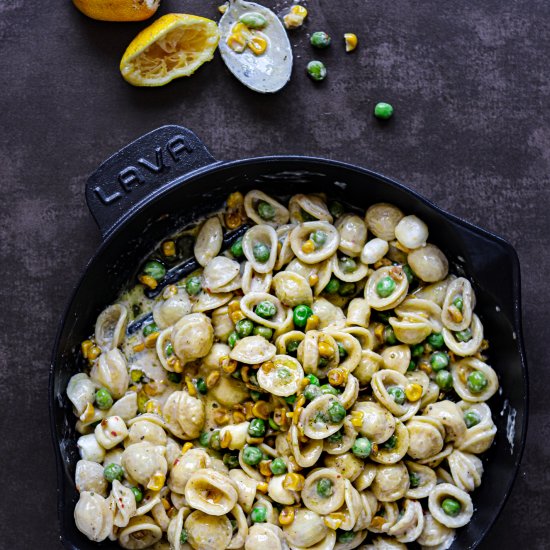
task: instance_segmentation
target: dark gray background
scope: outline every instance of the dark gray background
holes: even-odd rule
[[[147,24],[99,23],[83,17],[67,0],[46,3],[0,0],[1,87],[0,184],[0,230],[2,327],[0,331],[2,456],[2,503],[0,507],[0,548],[57,548],[55,473],[47,414],[47,382],[50,350],[60,315],[79,274],[99,243],[99,234],[87,210],[83,192],[84,181],[102,160],[138,135],[168,122],[193,128],[219,160],[278,153],[310,154],[358,163],[399,179],[446,209],[505,237],[517,248],[522,264],[525,338],[532,379],[530,430],[521,473],[509,502],[483,547],[544,549],[550,547],[547,532],[550,483],[550,428],[546,382],[549,371],[548,237],[550,233],[550,83],[548,77],[550,46],[550,3],[546,0],[420,0],[318,0],[309,2],[311,16],[306,27],[291,36],[296,58],[292,81],[281,93],[267,98],[247,91],[226,70],[218,56],[189,79],[180,80],[160,89],[134,89],[123,81],[118,72],[119,58],[134,35]],[[218,19],[215,0],[164,1],[160,12],[190,12]],[[319,86],[304,75],[305,64],[316,55],[326,61],[330,76]],[[321,54],[313,51],[306,40],[313,30],[325,30],[334,36],[333,47]],[[389,124],[381,124],[371,116],[375,101],[390,101],[396,112]],[[342,33],[356,31],[361,45],[353,55],[343,53]]]

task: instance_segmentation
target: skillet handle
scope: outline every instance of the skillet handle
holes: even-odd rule
[[[175,125],[165,125],[144,135],[129,144],[102,163],[87,181],[85,193],[88,206],[104,238],[108,235],[120,221],[131,213],[142,203],[151,198],[170,185],[178,176],[182,176],[197,169],[216,162],[206,147],[193,132],[184,127]]]

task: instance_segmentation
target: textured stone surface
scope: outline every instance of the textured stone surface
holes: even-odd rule
[[[292,35],[296,58],[293,80],[279,95],[264,98],[245,89],[229,75],[218,57],[192,77],[155,90],[130,88],[119,76],[118,63],[127,43],[146,24],[113,24],[90,21],[76,11],[68,0],[45,5],[15,0],[0,3],[1,73],[4,79],[0,93],[1,117],[0,154],[2,283],[0,290],[3,318],[0,340],[2,443],[3,495],[0,511],[0,548],[57,548],[55,475],[47,412],[47,386],[49,355],[60,314],[81,271],[100,239],[84,202],[83,181],[104,158],[138,135],[166,123],[184,124],[194,130],[220,159],[282,153],[309,154],[354,162],[395,177],[448,210],[505,237],[517,248],[522,264],[525,336],[531,368],[531,427],[521,473],[505,510],[482,548],[548,548],[547,513],[550,503],[550,435],[546,378],[550,373],[547,275],[550,268],[547,239],[550,232],[550,86],[548,78],[550,4],[545,0],[413,1],[310,0],[311,17],[306,28]],[[161,12],[184,11],[217,18],[215,0],[164,0]],[[330,76],[319,86],[304,76],[305,65],[314,55],[326,61]],[[313,52],[307,42],[307,33],[323,28],[335,38],[329,52]],[[380,124],[370,114],[377,100],[391,101],[397,113],[388,124]],[[341,34],[350,30],[359,34],[360,48],[352,55],[344,55]]]

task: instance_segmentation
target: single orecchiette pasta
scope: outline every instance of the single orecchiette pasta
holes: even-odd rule
[[[454,529],[466,525],[470,520],[473,513],[473,506],[471,498],[466,492],[452,484],[446,483],[441,483],[434,488],[430,494],[428,500],[429,511],[436,520],[447,527]],[[445,499],[452,499],[458,503],[458,511],[453,511],[452,515],[448,514],[441,505]]]
[[[298,508],[295,513],[293,522],[283,527],[283,531],[287,542],[291,547],[297,547],[306,548],[310,547],[324,539],[328,533],[328,529],[324,522],[322,517],[313,511],[306,508]]]
[[[172,329],[171,339],[175,354],[185,363],[189,362],[207,355],[213,344],[213,329],[211,321],[207,316],[202,313],[192,313],[181,318]]]
[[[125,356],[121,353],[119,349],[113,349],[105,353],[102,353],[90,371],[90,377],[95,383],[108,389],[112,396],[117,399],[123,396],[128,387],[129,378],[127,368],[127,362]]]
[[[352,257],[356,257],[360,255],[367,238],[367,229],[365,223],[360,217],[355,214],[345,214],[339,218],[335,225],[340,235],[340,243],[338,248],[342,253]]]
[[[85,491],[81,493],[74,511],[74,517],[77,528],[91,540],[96,542],[100,542],[104,540],[110,535],[113,525],[113,515],[109,505],[109,500],[104,498],[98,493]]]
[[[457,404],[449,400],[445,400],[428,405],[425,409],[424,414],[430,417],[437,418],[441,423],[445,430],[445,441],[456,441],[461,439],[466,431],[466,424],[465,424],[462,412]]]
[[[284,539],[284,533],[278,526],[264,523],[256,523],[249,528],[244,547],[245,550],[256,550],[262,547],[268,548],[271,550],[285,550],[288,548]]]
[[[324,460],[326,466],[335,470],[351,482],[354,482],[360,475],[364,467],[364,463],[352,453],[347,452],[341,455],[327,455]]]
[[[483,472],[483,465],[481,460],[476,456],[472,454],[462,452],[458,450],[454,450],[447,458],[452,478],[456,486],[468,492],[471,492],[480,485]]]
[[[186,485],[191,476],[197,471],[208,467],[210,462],[210,458],[206,451],[202,449],[191,449],[181,456],[178,456],[173,463],[167,483],[168,488],[175,493],[184,494]]]
[[[289,219],[289,211],[281,204],[268,195],[259,190],[251,190],[246,195],[244,199],[244,206],[247,216],[257,224],[267,224],[276,227],[287,223]]]
[[[409,486],[409,473],[403,461],[398,463],[386,465],[378,465],[376,475],[370,488],[377,499],[384,502],[394,502],[405,496]]]
[[[102,462],[105,456],[105,450],[98,442],[94,434],[88,434],[80,437],[77,441],[77,445],[81,458],[84,460],[100,463]]]
[[[403,506],[403,513],[395,524],[389,529],[388,534],[397,538],[400,542],[405,543],[414,542],[420,535],[424,527],[424,516],[421,504],[415,500],[405,499]]]
[[[416,216],[410,215],[402,218],[396,226],[395,229],[395,236],[399,243],[408,249],[416,249],[425,245],[428,237],[428,227],[423,221]]]
[[[407,461],[406,464],[409,474],[410,484],[405,496],[410,499],[419,499],[428,497],[435,486],[437,481],[435,471],[428,467],[412,461]]]
[[[408,254],[407,259],[408,263],[415,274],[424,282],[436,282],[445,278],[448,273],[448,260],[441,250],[436,246],[432,244],[428,244],[420,248],[414,250]]]
[[[325,221],[332,223],[333,218],[322,198],[312,194],[309,195],[299,194],[291,197],[289,204],[290,220],[294,223],[303,223],[310,219],[315,219]]]
[[[237,502],[238,494],[229,478],[215,470],[206,468],[202,469],[191,475],[185,487],[185,496],[189,505],[210,515],[218,516],[226,514],[232,509]]]
[[[96,386],[86,373],[79,373],[72,376],[68,384],[66,392],[69,399],[73,405],[76,416],[81,416],[84,412],[89,404],[93,404],[96,388]]]
[[[124,444],[127,446],[144,441],[148,441],[154,445],[166,446],[167,442],[167,436],[165,431],[160,423],[156,421],[155,414],[148,417],[143,415],[135,418],[133,422],[129,423],[130,427],[128,431],[128,435]]]
[[[417,542],[426,548],[449,548],[455,536],[455,530],[447,527],[436,520],[428,511],[424,516],[424,526],[422,531],[417,540]]]
[[[306,264],[317,264],[331,257],[336,251],[340,242],[340,237],[336,228],[329,223],[321,221],[312,221],[303,223],[295,227],[290,234],[290,245],[297,258]],[[320,237],[316,236],[323,235]]]
[[[326,515],[332,512],[336,512],[344,504],[345,494],[345,479],[342,475],[330,468],[321,468],[313,471],[306,479],[301,495],[303,503],[307,508],[321,515]],[[317,487],[327,487],[330,489],[321,491]]]
[[[153,316],[155,322],[159,328],[164,329],[175,324],[183,317],[191,313],[192,309],[192,304],[187,294],[180,290],[176,295],[170,295],[164,300],[159,301],[153,308]]]
[[[307,280],[302,276],[296,273],[288,271],[283,271],[274,276],[272,284],[275,294],[282,304],[288,307],[294,307],[303,304],[310,305],[313,301],[313,295],[312,290]]]
[[[258,292],[265,293],[269,292],[272,284],[273,276],[271,272],[265,273],[259,273],[254,270],[253,265],[249,262],[245,262],[241,284],[241,288],[244,294],[247,294],[251,292]]]
[[[287,396],[295,394],[297,392],[299,384],[303,378],[304,372],[298,360],[288,355],[276,355],[269,363],[265,363],[257,370],[257,378],[259,386],[264,390],[278,396]]]
[[[230,358],[239,362],[251,365],[262,363],[270,360],[275,356],[276,350],[275,346],[271,344],[264,338],[260,336],[249,336],[239,340],[231,351],[230,354]]]
[[[209,292],[215,292],[220,289],[223,291],[229,291],[223,287],[226,287],[240,275],[240,265],[238,262],[224,256],[217,256],[207,263],[203,271],[203,278],[204,288]],[[240,284],[236,287],[239,288]]]
[[[113,522],[116,527],[124,527],[129,524],[130,518],[136,513],[136,499],[131,489],[125,486],[117,480],[115,479],[112,484],[111,500],[113,508],[114,514]]]
[[[255,323],[274,329],[279,328],[292,315],[291,310],[285,308],[278,298],[267,293],[251,292],[243,297],[240,302],[241,309],[244,315]],[[274,313],[267,319],[256,313],[257,306],[265,302],[269,302],[274,308]]]
[[[251,478],[241,469],[231,469],[229,472],[229,477],[233,482],[237,491],[238,497],[238,503],[246,513],[249,513],[251,509],[256,496],[257,488],[257,481]]]
[[[85,460],[79,460],[76,465],[75,478],[75,484],[77,489],[80,493],[87,492],[98,493],[103,497],[107,497],[107,482],[103,474],[103,467],[96,462]]]
[[[163,408],[163,416],[166,422],[167,428],[177,437],[184,439],[194,439],[199,435],[205,420],[205,412],[203,402],[183,391],[176,391],[170,395]]]
[[[208,262],[217,256],[221,249],[223,241],[223,231],[219,220],[216,216],[207,220],[202,226],[197,236],[194,248],[194,255],[200,265],[206,266]]]
[[[366,210],[365,220],[368,230],[377,237],[386,241],[392,241],[395,237],[395,229],[400,220],[405,216],[396,206],[386,203],[378,203],[371,206]]]
[[[473,402],[480,402],[487,401],[495,394],[499,387],[498,378],[494,370],[488,365],[482,361],[473,357],[467,357],[452,365],[451,370],[453,377],[453,383],[455,391],[464,401]],[[472,381],[475,376],[476,378]]]
[[[261,225],[255,225],[246,232],[243,238],[242,247],[244,254],[254,270],[258,273],[263,274],[271,272],[274,268],[277,257],[277,246],[278,240],[277,235],[274,229],[268,225],[263,224]]]
[[[365,287],[365,297],[372,309],[383,311],[393,309],[401,302],[405,299],[408,289],[408,280],[402,268],[395,266],[383,267],[375,271],[369,278]],[[380,285],[386,283],[391,291],[385,295],[385,291],[382,296],[379,292]]]
[[[127,526],[118,532],[118,544],[123,548],[130,550],[135,550],[145,548],[152,546],[162,538],[162,530],[150,516],[144,515],[132,517]]]
[[[203,550],[222,550],[227,548],[231,542],[233,530],[231,523],[227,516],[223,515],[210,515],[200,510],[196,510],[189,515],[185,521],[185,529],[188,535],[188,541],[193,548]]]
[[[123,304],[115,304],[106,308],[99,316],[96,322],[95,329],[95,342],[103,349],[108,350],[117,348],[122,342],[125,335],[128,317],[128,309]]]
[[[467,279],[461,277],[455,279],[448,285],[442,309],[442,320],[445,327],[450,330],[456,332],[464,330],[470,326],[476,301],[476,297],[471,284]]]
[[[389,247],[388,242],[382,239],[378,238],[374,238],[366,243],[363,248],[360,258],[362,263],[369,265],[373,264],[379,261],[387,254]]]
[[[484,403],[471,403],[462,401],[457,403],[463,412],[472,414],[479,419],[478,423],[468,428],[461,439],[457,443],[460,451],[478,454],[487,451],[492,444],[496,434],[497,429],[492,419],[490,408]]]
[[[112,416],[103,419],[96,427],[94,433],[99,444],[105,449],[111,449],[124,440],[128,434],[128,430],[124,421],[119,416]]]
[[[142,442],[130,446],[126,448],[122,456],[121,462],[124,469],[131,477],[139,483],[147,487],[155,475],[165,478],[167,471],[167,463],[164,456],[165,448],[161,446],[155,446],[148,442]]]

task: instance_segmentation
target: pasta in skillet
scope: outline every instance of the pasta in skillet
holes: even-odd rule
[[[163,242],[139,274],[139,284],[99,314],[93,336],[81,344],[87,368],[70,379],[66,392],[77,418],[78,446],[81,458],[76,467],[75,482],[80,495],[74,513],[77,528],[92,541],[116,540],[122,548],[223,549],[301,549],[405,548],[412,542],[427,550],[449,548],[458,529],[468,523],[475,511],[470,494],[482,483],[483,465],[478,456],[490,447],[497,431],[487,402],[498,389],[498,375],[487,362],[483,325],[475,312],[476,298],[470,280],[450,274],[446,255],[429,240],[429,227],[420,219],[386,203],[372,204],[365,213],[351,212],[323,195],[294,195],[286,206],[259,190],[229,195],[225,210],[183,234],[192,236],[197,269],[169,285],[166,270],[180,263],[177,237]]]

